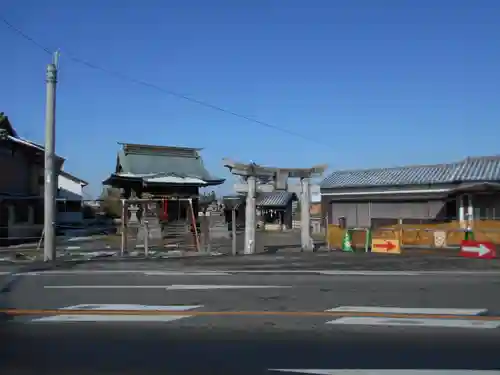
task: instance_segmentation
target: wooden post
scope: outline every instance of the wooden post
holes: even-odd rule
[[[125,199],[121,199],[122,206],[121,225],[121,245],[120,252],[121,256],[123,256],[127,250],[128,244],[128,227],[127,223],[128,219],[128,211],[127,204]]]

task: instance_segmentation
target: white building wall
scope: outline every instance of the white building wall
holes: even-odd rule
[[[58,205],[57,220],[58,224],[78,223],[83,222],[83,214],[82,210],[76,211],[72,209],[71,211],[67,210],[63,200],[73,202],[72,207],[77,201],[81,207],[83,196],[83,185],[80,181],[75,181],[63,175],[58,175],[58,194],[57,198],[59,199]]]
[[[83,194],[83,187],[81,183],[70,179],[62,175],[58,175],[58,187],[59,191],[58,194],[58,198],[62,199],[75,200],[82,200]]]

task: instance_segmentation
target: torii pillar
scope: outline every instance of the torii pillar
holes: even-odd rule
[[[245,177],[248,186],[246,202],[245,223],[245,243],[244,254],[255,254],[255,231],[257,182],[257,178],[262,177],[274,177],[275,181],[281,176],[285,174],[287,178],[300,178],[301,184],[300,204],[301,210],[301,245],[302,251],[314,251],[314,244],[311,237],[310,208],[310,177],[321,176],[328,167],[323,165],[305,169],[301,168],[280,168],[260,166],[254,163],[248,164],[238,163],[228,159],[224,159],[224,165],[230,170],[232,174]]]

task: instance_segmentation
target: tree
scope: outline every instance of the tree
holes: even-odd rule
[[[115,188],[111,187],[105,187],[102,193],[100,198],[101,204],[101,209],[104,214],[108,217],[113,218],[121,218],[122,214],[122,204],[120,199],[121,197],[120,193],[120,189]]]

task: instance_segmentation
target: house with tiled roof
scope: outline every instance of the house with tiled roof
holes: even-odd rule
[[[39,238],[43,228],[44,163],[44,147],[20,137],[12,125],[8,117],[0,112],[0,168],[1,172],[0,177],[0,243],[7,245],[13,243],[22,242],[30,239],[34,241]],[[56,156],[56,168],[60,170],[64,162],[63,158]]]
[[[444,164],[408,166],[360,170],[335,171],[323,180],[320,186],[323,216],[328,217],[329,223],[336,224],[343,220],[348,227],[366,227],[373,226],[375,221],[388,223],[403,219],[410,221],[424,223],[428,221],[457,220],[463,223],[469,220],[500,217],[500,156],[486,156],[482,157],[469,157],[463,160]]]

